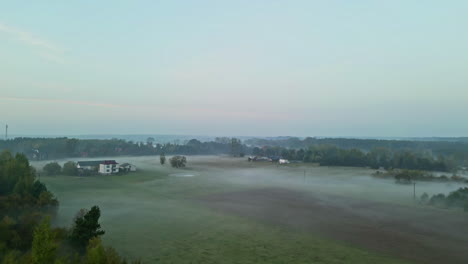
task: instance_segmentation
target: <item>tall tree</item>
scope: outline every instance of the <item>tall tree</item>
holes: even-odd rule
[[[98,206],[94,206],[88,211],[82,209],[75,218],[74,224],[71,235],[71,240],[78,246],[84,248],[88,243],[90,239],[100,236],[105,234],[105,231],[101,229],[101,225],[99,223],[99,219],[101,214]]]
[[[155,140],[153,137],[148,137],[147,140],[147,145],[153,147],[153,144]]]
[[[32,246],[31,255],[31,264],[37,264],[54,263],[56,256],[56,252],[57,246],[54,241],[54,237],[53,233],[50,228],[50,218],[46,217],[36,228],[34,231]]]
[[[239,156],[242,151],[242,145],[241,140],[236,138],[232,138],[231,141],[231,155],[236,157]]]

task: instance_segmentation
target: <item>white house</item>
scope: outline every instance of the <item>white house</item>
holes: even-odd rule
[[[119,172],[119,168],[118,163],[114,160],[105,160],[99,164],[99,167],[98,172],[101,174],[110,174],[117,173]]]
[[[118,163],[114,160],[102,160],[98,161],[81,161],[77,162],[77,167],[79,170],[86,171],[93,171],[97,172],[101,174],[109,174],[118,173],[119,171]]]

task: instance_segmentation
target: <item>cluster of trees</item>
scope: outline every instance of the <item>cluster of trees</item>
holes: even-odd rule
[[[73,222],[73,226],[69,229],[63,228],[50,228],[50,218],[54,216],[58,206],[58,201],[45,185],[36,179],[36,171],[30,165],[25,155],[21,154],[12,155],[9,151],[0,152],[0,263],[5,264],[31,264],[59,264],[102,264],[120,264],[128,263],[111,248],[104,248],[99,237],[105,233],[99,225],[100,210],[96,205],[89,210],[80,210]]]
[[[174,156],[169,160],[171,165],[171,166],[177,168],[181,168],[186,166],[187,160],[185,156]]]
[[[74,176],[78,175],[78,170],[75,162],[71,161],[67,161],[62,167],[56,162],[51,162],[47,164],[43,167],[43,171],[46,175],[53,176],[59,175],[61,174],[65,175]]]
[[[35,170],[30,166],[27,158],[21,154],[16,154],[14,157],[9,151],[0,152],[0,253],[8,251],[22,251],[28,249],[32,242],[33,227],[39,220],[41,216],[47,213],[53,213],[57,207],[58,202],[52,193],[48,190],[44,184],[37,180]]]
[[[464,187],[452,192],[447,195],[443,194],[436,194],[429,198],[429,195],[426,193],[423,194],[420,199],[421,203],[439,207],[448,208],[463,208],[465,212],[468,212],[468,187]]]
[[[105,233],[101,228],[99,223],[100,211],[99,207],[94,206],[89,210],[81,209],[78,213],[70,230],[63,228],[52,228],[50,224],[50,216],[45,216],[33,226],[33,232],[26,237],[31,241],[30,246],[22,250],[5,248],[1,248],[0,255],[0,259],[1,263],[8,264],[24,263],[25,264],[124,264],[128,262],[123,258],[111,247],[105,248],[102,244],[100,237]],[[136,264],[140,263],[140,261],[133,261],[132,263]],[[4,241],[0,240],[0,243]]]
[[[306,149],[290,149],[279,147],[266,147],[260,148],[256,147],[252,150],[254,155],[265,156],[280,156],[285,159],[316,163],[325,166],[342,166],[365,167],[370,167],[376,169],[382,167],[386,169],[394,168],[418,170],[439,171],[449,171],[454,170],[456,166],[448,161],[443,156],[436,159],[431,156],[408,151],[391,151],[385,148],[376,148],[367,152],[357,149],[351,149],[339,148],[333,145],[319,145],[317,146],[312,146]]]
[[[415,170],[405,170],[393,169],[386,172],[382,172],[378,171],[374,174],[375,177],[384,178],[394,178],[397,183],[401,183],[406,184],[411,183],[415,181],[439,181],[443,182],[452,181],[457,182],[468,183],[468,179],[464,177],[454,174],[449,177],[445,175],[437,176],[431,173],[425,171]]]

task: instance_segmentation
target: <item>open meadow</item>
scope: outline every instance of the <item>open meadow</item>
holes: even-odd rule
[[[160,165],[158,156],[113,158],[121,163],[129,162],[137,166],[138,172],[120,175],[80,177],[64,176],[40,176],[61,202],[55,225],[70,226],[74,216],[79,209],[98,205],[102,211],[101,224],[106,233],[103,237],[105,244],[114,247],[125,256],[132,258],[141,258],[144,263],[468,263],[468,255],[466,251],[468,227],[468,214],[455,210],[444,210],[418,205],[413,199],[413,187],[371,177],[372,170],[361,168],[333,167],[319,167],[308,164],[293,164],[280,166],[270,163],[249,163],[246,159],[217,156],[188,156],[187,168],[175,169],[168,164]],[[454,183],[417,183],[416,188],[417,195],[443,193],[455,190],[461,186]],[[31,162],[40,169],[45,162]]]

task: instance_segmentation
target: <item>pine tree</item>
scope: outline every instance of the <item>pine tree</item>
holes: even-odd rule
[[[102,230],[99,222],[98,223],[101,214],[98,206],[93,206],[90,211],[87,212],[82,210],[82,214],[77,216],[75,219],[75,221],[71,236],[72,241],[77,245],[84,248],[88,243],[90,239],[103,235],[106,232]]]

